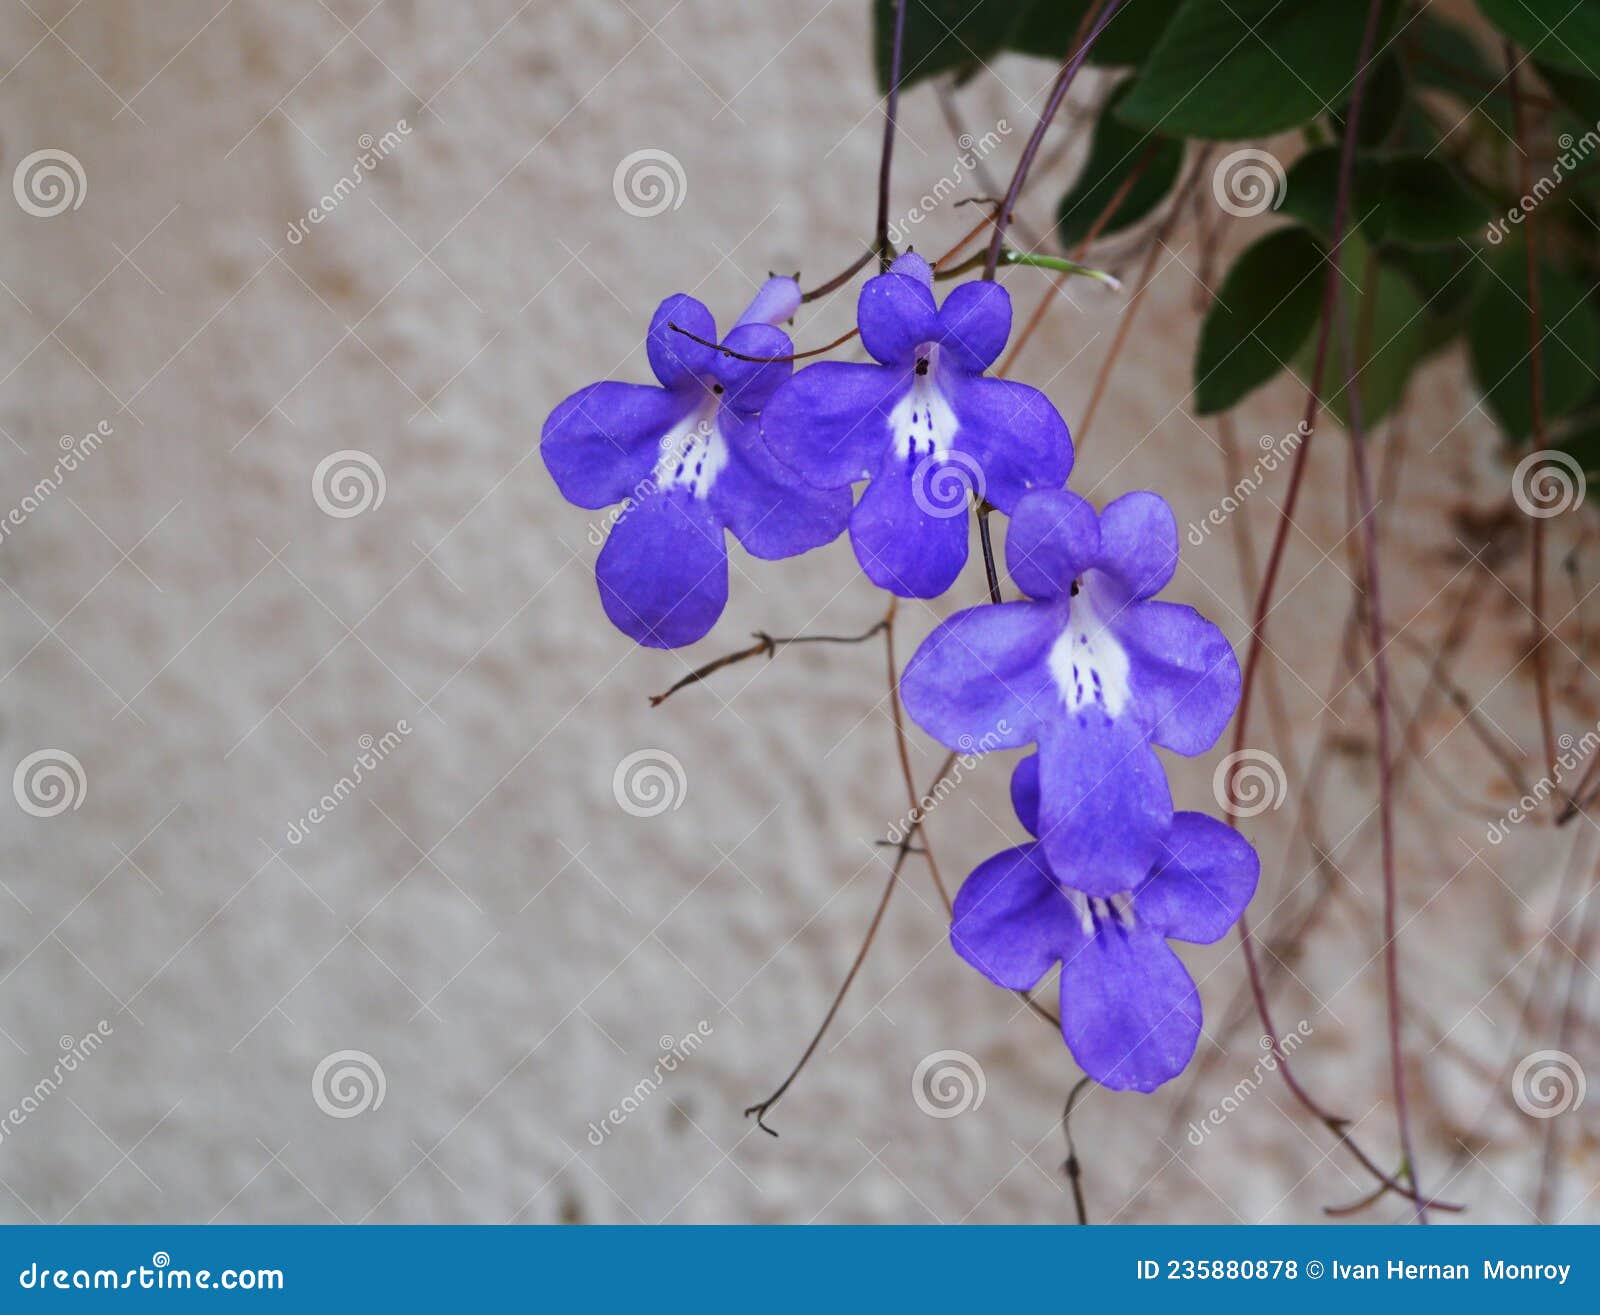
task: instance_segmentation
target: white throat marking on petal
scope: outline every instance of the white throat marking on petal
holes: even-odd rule
[[[661,437],[654,477],[657,486],[664,492],[680,487],[687,488],[694,497],[704,499],[729,460],[728,444],[716,423],[720,402],[709,392],[704,403],[682,419]]]
[[[944,458],[949,455],[959,423],[953,410],[937,383],[940,346],[935,343],[927,345],[925,355],[919,356],[919,365],[926,360],[926,368],[914,373],[910,388],[894,407],[889,418],[896,457],[913,464],[930,456]]]
[[[1074,712],[1096,703],[1114,720],[1128,704],[1130,664],[1128,655],[1094,605],[1092,584],[1087,578],[1069,604],[1068,624],[1049,651],[1048,666],[1066,707]]]

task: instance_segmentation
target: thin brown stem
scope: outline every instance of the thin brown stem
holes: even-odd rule
[[[661,694],[650,696],[651,706],[657,706],[682,689],[700,683],[718,671],[753,657],[764,656],[770,659],[783,649],[794,645],[809,644],[830,644],[851,645],[863,643],[884,630],[887,624],[886,618],[858,635],[847,636],[829,635],[804,635],[788,637],[774,637],[762,632],[755,632],[755,643],[745,648],[723,655],[704,664],[682,678]]]

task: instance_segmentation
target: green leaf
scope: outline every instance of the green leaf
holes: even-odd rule
[[[1317,321],[1324,281],[1320,274],[1326,256],[1322,245],[1304,228],[1292,227],[1273,231],[1243,251],[1231,267],[1201,326],[1195,365],[1195,408],[1198,415],[1209,415],[1229,409],[1255,388],[1273,378],[1299,350]]]
[[[1578,74],[1593,77],[1600,71],[1600,0],[1478,0],[1478,7],[1491,23],[1540,62]]]
[[[1098,38],[1086,62],[1100,67],[1121,67],[1140,64],[1149,53],[1183,0],[1127,0]],[[1070,44],[1093,0],[1037,0],[1027,7],[1006,45],[1019,52],[1061,61],[1065,58]]]
[[[949,70],[973,66],[998,54],[1017,17],[1013,0],[901,0],[907,6],[902,52],[902,88]],[[896,0],[874,0],[874,42],[875,66],[880,90],[886,92],[890,85]]]
[[[1365,22],[1366,6],[1351,0],[1185,0],[1141,69],[1121,113],[1126,121],[1172,135],[1222,140],[1257,138],[1306,123],[1350,95]],[[1388,26],[1384,22],[1379,33],[1380,49]],[[1384,8],[1392,16],[1392,2]]]
[[[1175,185],[1183,163],[1184,143],[1129,127],[1114,116],[1113,110],[1130,86],[1126,81],[1113,92],[1096,124],[1088,158],[1073,185],[1058,205],[1057,234],[1063,246],[1070,247],[1083,239],[1131,173],[1142,165],[1142,171],[1101,231],[1102,237],[1126,228],[1147,216]]]
[[[1394,248],[1383,253],[1384,264],[1404,277],[1421,300],[1424,308],[1423,354],[1433,354],[1458,338],[1465,329],[1468,310],[1489,276],[1477,252],[1463,243],[1449,246],[1410,249]]]
[[[1462,28],[1438,18],[1426,9],[1406,27],[1399,41],[1409,60],[1411,76],[1415,84],[1448,93],[1468,110],[1485,115],[1509,132],[1513,124],[1509,96],[1495,89],[1504,76],[1504,68],[1491,65],[1476,39]]]
[[[1359,147],[1372,149],[1382,144],[1394,130],[1406,105],[1407,85],[1404,69],[1399,57],[1392,52],[1374,64],[1365,87],[1359,126]],[[1331,116],[1338,131],[1342,134],[1349,107],[1347,100]]]
[[[1523,439],[1533,432],[1531,345],[1525,255],[1520,245],[1502,252],[1469,323],[1469,345],[1474,374],[1490,408],[1510,438]],[[1600,315],[1587,296],[1585,283],[1546,265],[1539,276],[1544,415],[1550,422],[1575,410],[1595,391],[1596,383],[1595,363],[1600,357]]]
[[[1359,238],[1350,238],[1341,247],[1341,316],[1346,317],[1355,351],[1363,427],[1375,426],[1398,403],[1415,369],[1432,345],[1422,300],[1409,282],[1397,271],[1378,262],[1373,248]],[[1348,385],[1343,332],[1337,323],[1331,336],[1322,389],[1324,406],[1343,424],[1349,426]],[[1308,341],[1297,359],[1296,365],[1309,380],[1313,367],[1314,345]]]
[[[1352,191],[1350,225],[1370,241],[1422,247],[1452,243],[1456,239],[1483,230],[1491,215],[1488,205],[1443,161],[1418,154],[1379,159],[1358,155]],[[1339,148],[1327,147],[1303,155],[1288,172],[1282,210],[1331,240],[1339,164]]]

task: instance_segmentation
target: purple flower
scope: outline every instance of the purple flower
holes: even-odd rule
[[[960,955],[996,984],[1021,991],[1033,987],[1055,963],[1060,962],[1060,1013],[1064,1040],[1085,1073],[1106,1087],[1149,1092],[1184,1070],[1194,1052],[1203,1022],[1198,988],[1166,940],[1210,943],[1220,938],[1238,919],[1255,891],[1260,865],[1253,848],[1234,829],[1202,813],[1177,812],[1148,871],[1129,888],[1106,897],[1078,891],[1078,868],[1054,866],[1043,842],[1028,843],[992,857],[971,873],[955,900],[950,942]],[[1019,819],[1037,837],[1040,811],[1040,759],[1036,754],[1019,763],[1012,780],[1012,797]]]
[[[937,627],[909,662],[900,682],[906,709],[923,729],[952,749],[1039,747],[1044,786],[1043,845],[1056,872],[1072,872],[1075,886],[1095,896],[1109,896],[1132,889],[1155,863],[1174,814],[1171,795],[1153,744],[1190,756],[1208,750],[1223,730],[1239,698],[1240,672],[1227,638],[1192,607],[1150,600],[1171,578],[1179,555],[1175,519],[1165,500],[1150,492],[1134,492],[1110,503],[1100,517],[1081,497],[1061,490],[1031,494],[1018,503],[1007,533],[1006,556],[1011,579],[1034,600],[982,606],[957,613]]]
[[[1066,424],[1044,393],[1023,384],[983,377],[1006,343],[1012,321],[1009,294],[995,282],[975,281],[958,286],[939,307],[932,296],[932,269],[922,257],[908,253],[863,286],[857,307],[862,344],[878,364],[827,362],[802,369],[775,394],[763,415],[763,431],[775,456],[818,489],[836,489],[871,480],[849,521],[853,546],[862,569],[875,584],[904,597],[937,597],[955,581],[968,557],[968,492],[1007,512],[1030,488],[1061,488],[1072,467],[1072,448]]]
[[[719,618],[728,597],[727,529],[757,558],[787,558],[832,541],[844,528],[850,512],[849,490],[822,492],[804,486],[773,459],[760,435],[758,412],[793,369],[789,360],[742,360],[671,329],[670,323],[709,343],[717,340],[713,316],[700,301],[681,293],[660,303],[647,334],[647,355],[660,387],[603,381],[583,389],[556,406],[543,427],[540,453],[565,499],[583,508],[624,506],[597,560],[596,574],[603,607],[615,626],[644,646],[672,648],[700,639]],[[795,314],[801,294],[793,278],[769,278],[722,344],[724,349],[757,359],[791,356],[790,339],[774,324]]]

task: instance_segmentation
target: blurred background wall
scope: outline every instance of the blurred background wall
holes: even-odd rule
[[[953,957],[928,875],[914,862],[852,996],[763,1136],[742,1114],[789,1071],[852,957],[887,876],[883,833],[904,812],[880,647],[805,648],[734,668],[652,710],[646,697],[756,631],[859,633],[883,612],[843,541],[802,561],[759,565],[735,553],[732,599],[720,627],[691,653],[640,652],[606,624],[592,584],[600,517],[562,504],[535,453],[539,424],[557,400],[596,377],[647,378],[641,335],[657,300],[691,290],[728,322],[770,269],[818,281],[849,262],[869,237],[880,129],[866,4],[528,3],[21,0],[0,8],[0,151],[7,176],[36,150],[68,152],[68,205],[0,206],[0,503],[29,508],[0,541],[0,752],[6,772],[56,764],[64,791],[0,811],[0,1106],[34,1100],[0,1137],[0,1220],[25,1221],[1067,1221],[1059,1116],[1077,1071],[1057,1037]],[[1425,1185],[1485,1220],[1528,1220],[1544,1179],[1553,1217],[1599,1218],[1593,1105],[1567,1115],[1543,1169],[1547,1128],[1511,1100],[1510,1065],[1560,1041],[1595,846],[1593,827],[1529,823],[1496,848],[1483,828],[1513,797],[1480,731],[1519,762],[1537,756],[1519,578],[1501,566],[1525,532],[1502,516],[1508,477],[1457,360],[1431,367],[1387,441],[1406,444],[1383,525],[1394,665],[1417,724],[1400,801],[1407,1038]],[[1364,651],[1344,639],[1355,579],[1343,433],[1318,441],[1270,635],[1276,717],[1257,709],[1256,736],[1287,768],[1284,795],[1249,826],[1265,865],[1254,917],[1282,952],[1267,957],[1280,1032],[1305,1024],[1299,1075],[1392,1169],[1397,1162],[1382,1025],[1372,732]],[[1310,1221],[1373,1185],[1269,1073],[1235,941],[1184,952],[1204,995],[1209,1031],[1191,1072],[1153,1097],[1090,1092],[1074,1116],[1094,1219]],[[1217,432],[1185,410],[1203,259],[1188,217],[1170,235],[1072,482],[1096,501],[1151,485],[1197,522],[1234,482]],[[1008,177],[1054,69],[1009,57],[945,109],[927,85],[906,95],[894,201],[900,216],[955,165],[961,135],[1006,130],[963,196]],[[1018,364],[1077,427],[1129,296],[1072,284]],[[1243,640],[1249,598],[1237,528],[1260,559],[1282,495],[1282,474],[1187,556],[1173,591]],[[947,881],[1013,840],[1006,755],[977,767],[928,824]],[[958,1050],[982,1073],[982,1103],[930,1118],[912,1095],[919,1063]],[[613,774],[640,750],[682,765],[659,816],[619,807]],[[1053,163],[1020,221],[1037,235],[1082,151],[1070,105],[1046,146]],[[1286,380],[1253,398],[1234,460],[1295,427],[1302,394]],[[901,605],[895,638],[902,663],[941,614],[982,596],[977,563],[947,600]],[[1581,607],[1561,621],[1562,730],[1584,731],[1581,631]],[[937,253],[976,218],[949,197],[920,215],[910,240]],[[639,150],[671,154],[666,209],[615,177]],[[1217,753],[1170,764],[1178,805],[1210,808]],[[852,288],[798,320],[802,347],[832,338],[852,317]],[[1043,274],[1009,275],[1021,320],[1048,288]],[[1593,991],[1561,1049],[1594,1054]],[[365,755],[361,782],[318,822],[307,817]],[[912,769],[929,779],[943,754],[914,733]],[[1457,607],[1471,607],[1470,635],[1448,648]],[[1393,1196],[1359,1218],[1404,1217]]]

